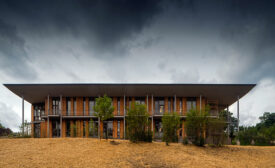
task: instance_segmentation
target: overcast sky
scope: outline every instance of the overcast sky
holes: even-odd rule
[[[102,82],[121,83],[248,83],[256,83],[257,85],[252,91],[240,100],[240,121],[242,125],[252,125],[259,122],[258,117],[266,111],[275,111],[275,1],[229,0],[200,0],[178,0],[170,1],[138,0],[134,1],[118,0],[109,1],[101,0],[85,1],[81,0],[37,1],[6,0],[8,1],[0,1],[0,83],[98,83]],[[17,131],[21,121],[21,100],[1,84],[0,89],[0,123]],[[30,104],[25,102],[25,118],[30,121]],[[229,109],[236,115],[236,107],[234,103]]]

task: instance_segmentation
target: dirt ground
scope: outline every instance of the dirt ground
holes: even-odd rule
[[[109,141],[103,140],[79,138],[39,139],[0,139],[0,167],[74,167],[152,167],[156,168],[163,167],[262,167],[275,167],[275,147],[236,146],[227,146],[219,148],[204,147],[186,146],[179,144],[172,144],[168,146],[161,142],[145,143],[134,144],[123,140],[116,140],[117,143],[114,144]]]

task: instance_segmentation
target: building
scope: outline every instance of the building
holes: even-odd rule
[[[151,128],[155,139],[160,139],[162,135],[162,128],[161,118],[164,112],[177,112],[184,121],[188,111],[193,107],[199,110],[203,109],[208,104],[210,107],[210,116],[217,116],[220,110],[224,110],[237,101],[238,103],[238,116],[239,114],[239,100],[253,88],[256,84],[105,84],[101,83],[99,84],[3,84],[11,91],[22,98],[22,122],[24,122],[24,100],[28,101],[32,106],[31,111],[32,135],[35,137],[69,137],[73,136],[82,137],[98,137],[98,133],[103,134],[107,130],[109,138],[117,138],[124,139],[125,133],[127,110],[130,106],[131,102],[137,102],[142,104],[146,104],[150,116]],[[112,98],[114,109],[114,117],[103,124],[99,123],[98,119],[94,114],[93,106],[95,105],[95,99],[105,94]],[[179,136],[184,136],[184,130],[183,128]]]

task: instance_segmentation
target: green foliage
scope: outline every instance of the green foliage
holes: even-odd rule
[[[205,130],[208,123],[208,118],[209,114],[208,113],[209,109],[208,105],[206,108],[201,110],[191,109],[187,114],[185,125],[187,137],[189,141],[198,146],[204,146],[205,142],[204,137],[203,135]]]
[[[94,108],[95,114],[98,118],[99,116],[100,121],[102,121],[102,122],[109,119],[113,117],[114,106],[113,108],[112,103],[112,99],[106,95],[105,95],[102,97],[96,98],[96,102]],[[107,132],[107,131],[105,132],[106,136],[105,134],[106,139],[108,139]]]
[[[274,145],[275,137],[275,113],[270,113],[266,112],[260,117],[258,118],[262,121],[255,126],[245,127],[240,127],[240,131],[238,134],[238,139],[240,140],[240,144],[243,145],[253,145],[263,146],[270,145]]]
[[[11,129],[9,128],[5,128],[0,122],[0,136],[8,136],[12,134],[13,133]]]
[[[131,142],[137,142],[142,141],[151,142],[152,140],[152,135],[151,131],[148,130],[149,123],[148,120],[149,114],[148,114],[146,106],[142,104],[132,103],[132,108],[129,110],[128,108],[128,116],[126,117],[127,125],[127,133],[128,137]]]
[[[178,138],[177,133],[177,131],[180,126],[180,119],[179,115],[175,112],[170,114],[167,113],[166,112],[162,118],[163,130],[163,138],[162,138],[166,143],[166,145],[169,145],[169,142],[177,142]]]
[[[72,124],[71,127],[71,128],[73,131],[73,135],[71,136],[76,137],[77,135],[77,128],[76,124]]]
[[[188,138],[184,137],[186,138],[183,138],[183,142],[182,140],[183,145],[188,145]]]
[[[224,142],[225,136],[225,131],[227,126],[226,121],[224,117],[221,117],[217,118],[209,118],[208,121],[207,129],[208,131],[208,136],[212,138],[212,144],[215,146],[222,146]]]
[[[236,117],[233,116],[233,113],[229,112],[228,111],[228,114],[226,110],[222,110],[224,111],[221,111],[219,115],[221,116],[219,117],[223,117],[226,122],[228,120],[227,116],[229,115],[229,136],[231,140],[231,144],[232,144],[234,139],[235,139],[237,132],[238,124],[237,120],[238,121]]]

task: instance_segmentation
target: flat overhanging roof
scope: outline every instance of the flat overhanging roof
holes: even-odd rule
[[[52,97],[57,97],[61,95],[64,97],[82,97],[97,96],[106,94],[111,97],[120,96],[145,96],[148,94],[149,96],[153,95],[157,97],[161,97],[172,96],[176,95],[178,97],[198,97],[201,95],[206,98],[211,99],[218,100],[220,105],[224,105],[225,106],[230,105],[237,101],[237,97],[241,98],[251,90],[257,84],[153,84],[125,83],[124,84],[118,83],[92,83],[72,84],[66,84],[4,84],[8,89],[20,97],[24,96],[25,100],[32,104],[42,102],[46,99],[47,95],[49,95]]]

